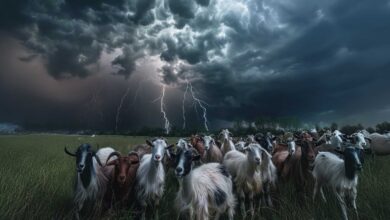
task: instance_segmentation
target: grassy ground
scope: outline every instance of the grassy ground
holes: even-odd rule
[[[122,152],[128,152],[134,144],[144,143],[146,137],[106,136],[99,136],[92,138],[87,136],[43,135],[9,135],[0,137],[0,219],[72,219],[72,192],[75,173],[75,164],[74,159],[66,155],[62,150],[65,145],[74,150],[79,144],[88,142],[95,146],[112,146]],[[360,175],[357,201],[360,219],[389,219],[390,213],[390,157],[378,157],[374,159],[368,158]],[[314,204],[310,199],[304,207],[298,203],[295,192],[290,184],[284,184],[281,188],[279,203],[279,208],[271,209],[264,208],[256,219],[340,219],[340,211],[335,199],[329,191],[324,191],[329,202],[325,203],[318,198]],[[177,182],[172,174],[168,174],[166,190],[160,210],[160,219],[171,219],[176,215],[172,205],[177,189]],[[127,219],[128,213],[125,211],[111,218],[120,219]],[[168,143],[174,143],[175,139],[168,139]],[[353,211],[349,211],[350,216],[354,219]],[[313,191],[310,187],[308,195]],[[235,219],[240,219],[237,214]]]

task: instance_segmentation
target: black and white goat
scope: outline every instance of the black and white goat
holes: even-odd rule
[[[344,151],[344,159],[340,158],[334,154],[329,152],[319,152],[314,162],[313,176],[315,179],[315,183],[313,197],[313,201],[316,195],[319,190],[324,201],[326,201],[325,197],[322,190],[322,185],[327,185],[331,187],[338,200],[341,207],[342,213],[344,219],[348,219],[346,207],[346,203],[345,199],[349,200],[353,207],[357,216],[358,214],[356,205],[357,189],[358,180],[357,171],[361,169],[362,167],[357,151],[356,147],[347,147]]]
[[[157,138],[152,141],[146,140],[147,144],[152,148],[152,154],[145,154],[142,158],[137,172],[136,181],[137,181],[136,188],[138,202],[142,209],[142,219],[145,219],[145,214],[147,206],[152,206],[154,212],[153,214],[155,218],[158,218],[158,210],[159,202],[163,195],[165,182],[165,175],[164,166],[162,162],[166,153],[166,149],[173,147],[173,145],[168,146],[166,140],[162,138]]]
[[[107,188],[108,181],[108,177],[112,171],[112,167],[104,167],[101,161],[106,162],[108,157],[115,150],[109,147],[103,148],[95,152],[89,144],[83,144],[78,147],[75,153],[71,153],[66,147],[64,149],[65,153],[76,158],[77,177],[75,185],[74,198],[75,218],[79,220],[79,214],[83,207],[86,200],[90,200],[93,201],[95,206],[101,203]]]
[[[189,211],[190,219],[194,219],[194,214],[197,220],[208,220],[213,213],[215,219],[219,219],[221,214],[227,212],[229,220],[233,220],[234,215],[235,199],[233,192],[233,184],[230,175],[224,166],[218,163],[210,163],[204,164],[197,168],[193,169],[194,163],[192,162],[200,159],[200,155],[195,155],[191,149],[179,149],[175,156],[176,160],[176,167],[175,171],[176,175],[179,179],[180,185],[179,191],[176,198],[176,206],[180,213]]]

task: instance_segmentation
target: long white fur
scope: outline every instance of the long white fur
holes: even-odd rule
[[[233,220],[235,203],[235,198],[232,190],[233,186],[231,179],[221,173],[219,166],[222,166],[218,163],[207,163],[193,170],[180,181],[180,188],[176,197],[176,205],[179,211],[180,212],[189,211],[192,220],[194,213],[197,218],[195,219],[208,220],[211,213],[209,212],[214,211],[216,214],[216,219],[218,219],[219,215],[228,211],[229,220]],[[224,203],[220,205],[216,204],[214,196],[218,188],[226,194],[226,199]]]
[[[101,149],[96,152],[96,155],[100,160],[103,166],[101,168],[97,161],[95,157],[93,157],[93,163],[91,181],[87,188],[84,188],[83,184],[82,184],[80,175],[81,174],[77,173],[77,177],[74,195],[74,203],[76,206],[76,218],[78,218],[78,212],[83,208],[84,202],[88,199],[90,199],[99,203],[101,202],[106,191],[107,186],[108,182],[108,178],[113,168],[110,166],[106,167],[104,166],[106,162],[107,158],[114,150],[113,148],[107,147]],[[116,157],[112,157],[110,160],[116,159]]]
[[[241,204],[241,210],[243,215],[245,215],[245,198],[248,194],[250,201],[250,209],[252,216],[254,212],[253,205],[253,199],[254,195],[259,194],[262,189],[262,182],[260,168],[261,163],[257,164],[250,158],[259,157],[261,161],[261,155],[262,150],[259,144],[250,144],[246,147],[250,149],[246,154],[235,150],[231,151],[225,154],[223,163],[231,174],[232,176],[240,198]]]
[[[153,146],[152,154],[145,154],[142,158],[137,172],[136,179],[137,184],[136,185],[137,198],[139,203],[143,208],[142,218],[145,219],[145,209],[148,205],[155,206],[156,209],[159,204],[159,201],[163,196],[165,181],[165,174],[164,167],[162,161],[165,153],[165,149],[167,146],[166,142],[162,139],[158,139],[153,142],[154,148]],[[160,155],[161,157],[158,163],[155,159],[155,155]],[[154,214],[158,216],[157,209]]]
[[[145,206],[150,203],[156,199],[160,199],[163,195],[165,180],[165,172],[163,166],[161,162],[156,165],[152,160],[152,154],[145,154],[141,160],[140,165],[137,172],[137,197],[141,204],[141,205]]]
[[[351,199],[356,212],[356,201],[358,178],[358,174],[351,180],[346,177],[345,173],[345,169],[344,160],[333,154],[329,152],[319,152],[314,162],[313,176],[315,179],[315,183],[313,196],[313,200],[314,200],[318,190],[320,191],[322,198],[326,201],[322,190],[322,186],[327,185],[331,187],[336,196],[339,201],[342,211],[344,219],[348,219],[346,211],[346,207],[344,199],[344,195],[348,194]]]

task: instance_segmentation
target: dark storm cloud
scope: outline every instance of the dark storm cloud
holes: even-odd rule
[[[329,119],[335,120],[357,112],[369,113],[384,108],[389,88],[385,82],[389,82],[390,60],[390,3],[384,0],[372,1],[317,1],[305,0],[291,1],[252,0],[248,1],[226,0],[146,0],[124,1],[18,1],[0,2],[0,27],[19,39],[31,54],[19,58],[23,61],[30,62],[38,56],[44,60],[49,74],[58,79],[74,76],[85,77],[92,75],[91,66],[97,64],[103,51],[111,53],[119,49],[112,62],[118,74],[128,77],[137,70],[137,61],[144,57],[158,56],[163,64],[159,70],[162,82],[184,88],[184,83],[189,79],[209,104],[210,117],[228,120],[239,117],[249,119],[262,115],[275,116],[295,115],[305,119],[317,120],[322,117],[324,112],[329,112]]]

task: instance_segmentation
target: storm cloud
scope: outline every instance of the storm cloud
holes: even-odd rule
[[[368,1],[320,1],[300,0],[296,1],[276,0],[189,0],[83,1],[72,0],[40,1],[17,0],[0,2],[0,32],[16,40],[24,47],[25,55],[14,58],[19,62],[27,63],[40,62],[51,77],[58,81],[73,79],[83,80],[98,74],[104,53],[109,55],[112,68],[105,73],[126,81],[139,71],[141,60],[158,57],[156,69],[160,82],[176,89],[176,93],[183,92],[188,81],[192,83],[197,92],[208,104],[209,117],[213,120],[230,121],[237,118],[251,120],[259,116],[296,116],[304,120],[315,121],[345,120],[362,122],[370,124],[389,117],[388,102],[390,75],[390,5],[388,0]],[[172,103],[171,112],[180,108],[181,100]],[[180,114],[168,114],[179,125]],[[101,106],[113,105],[112,99],[108,98]],[[134,79],[147,78],[150,72],[141,71],[143,76]],[[2,98],[1,102],[11,104],[12,100]],[[131,110],[131,114],[143,116],[141,112]],[[115,93],[115,98],[116,103],[120,98],[120,94]],[[150,104],[144,104],[143,108],[151,108]],[[180,100],[181,94],[172,95]],[[127,122],[132,123],[134,119],[130,117]],[[121,90],[126,90],[126,86],[121,85]],[[4,111],[2,119],[7,117]],[[135,88],[132,93],[139,92]],[[143,62],[143,65],[153,65]]]

